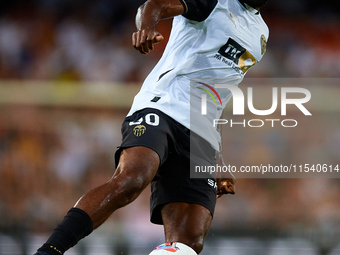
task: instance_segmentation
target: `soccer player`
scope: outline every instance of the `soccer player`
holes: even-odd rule
[[[123,141],[116,154],[117,169],[110,180],[85,194],[68,213],[49,238],[36,254],[60,255],[98,227],[116,210],[127,205],[137,198],[147,185],[151,182],[151,222],[165,225],[165,244],[158,246],[151,255],[161,254],[165,250],[172,251],[180,255],[194,255],[200,253],[203,248],[203,241],[208,232],[212,220],[217,196],[230,193],[234,194],[234,178],[225,177],[220,179],[210,178],[190,178],[190,164],[216,165],[216,157],[221,137],[211,123],[212,119],[220,116],[224,107],[230,98],[230,91],[216,90],[215,84],[231,84],[237,86],[242,80],[246,72],[261,59],[265,52],[268,35],[268,29],[259,12],[266,0],[149,0],[138,8],[136,19],[137,30],[132,37],[132,45],[143,54],[148,54],[163,37],[155,30],[160,19],[174,17],[172,30],[167,46],[161,59],[146,79],[140,91],[136,96],[131,109],[123,123],[122,129]],[[208,114],[201,114],[200,109],[192,109],[191,105],[201,106],[201,93],[209,90],[218,97],[218,103],[207,102]]]

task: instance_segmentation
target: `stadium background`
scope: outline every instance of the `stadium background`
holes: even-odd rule
[[[66,212],[84,192],[107,180],[114,170],[113,154],[120,141],[120,125],[140,84],[162,54],[165,42],[157,45],[154,52],[146,56],[139,55],[131,46],[130,40],[134,27],[134,17],[137,7],[144,1],[136,0],[117,1],[107,0],[28,0],[16,0],[0,2],[0,254],[31,254],[40,245]],[[340,141],[339,108],[329,104],[330,96],[337,100],[340,68],[339,2],[331,1],[290,0],[282,1],[272,0],[262,12],[271,32],[266,55],[258,66],[247,73],[250,78],[312,78],[320,81],[318,87],[325,85],[318,79],[331,78],[332,85],[324,86],[327,93],[319,100],[328,107],[314,109],[317,113],[311,121],[287,135],[280,131],[270,132],[266,129],[247,133],[247,139],[239,139],[245,135],[237,128],[235,135],[225,135],[226,162],[257,164],[261,162],[289,162],[295,157],[305,162],[321,159],[334,164],[339,162]],[[203,254],[269,254],[274,255],[297,254],[340,254],[340,179],[295,178],[291,179],[242,179],[237,182],[237,195],[224,197],[218,203],[216,214]],[[115,213],[108,222],[67,254],[146,254],[163,241],[162,227],[149,224],[149,188],[133,204]],[[171,19],[159,23],[159,31],[167,36],[171,25]]]

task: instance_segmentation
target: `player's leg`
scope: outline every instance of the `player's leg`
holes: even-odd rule
[[[119,164],[116,171],[110,180],[106,183],[90,191],[78,201],[75,207],[86,211],[92,220],[94,229],[101,225],[116,209],[123,207],[135,200],[156,175],[160,162],[158,154],[150,148],[140,146],[128,148],[123,150],[120,157]]]
[[[117,169],[111,179],[104,184],[90,191],[81,198],[77,203],[75,207],[71,209],[65,217],[61,224],[60,223],[48,240],[39,250],[40,254],[46,253],[52,255],[58,255],[62,254],[68,249],[76,244],[81,239],[92,232],[92,230],[101,225],[115,210],[128,204],[138,197],[138,196],[151,181],[157,172],[160,161],[158,154],[150,148],[138,146],[125,149],[122,151]]]
[[[164,205],[161,211],[162,221],[164,225],[166,243],[158,246],[149,255],[160,255],[169,254],[188,255],[196,255],[202,251],[205,238],[210,228],[212,217],[210,210],[200,205],[181,202],[175,202]],[[163,253],[168,252],[170,253]]]
[[[208,142],[177,124],[173,128],[173,137],[176,148],[169,156],[168,160],[160,167],[158,178],[154,179],[151,185],[152,190],[151,201],[151,222],[158,224],[163,224],[165,231],[165,239],[167,243],[156,248],[150,255],[162,255],[162,250],[169,251],[174,251],[174,254],[183,255],[194,255],[200,253],[203,248],[204,239],[208,233],[214,212],[216,201],[217,187],[215,179],[213,175],[198,176],[199,178],[191,178],[190,171],[191,167],[196,165],[203,166],[216,165],[215,151]]]
[[[166,243],[175,242],[174,244],[167,244],[157,248],[149,255],[161,255],[161,249],[176,249],[177,243],[181,243],[185,246],[176,250],[178,255],[194,255],[200,253],[203,248],[204,239],[209,231],[216,202],[216,189],[214,183],[214,179],[199,178],[195,179],[190,177],[189,171],[184,171],[190,167],[181,169],[180,165],[186,167],[188,163],[179,165],[176,168],[172,161],[168,161],[169,165],[158,171],[163,171],[163,175],[152,182],[151,211],[151,221],[157,224],[164,224],[165,238]],[[180,163],[181,158],[177,159]],[[175,168],[170,169],[171,165]]]
[[[212,219],[212,215],[208,209],[200,205],[196,204],[191,204],[179,202],[174,202],[176,203],[171,203],[164,206],[161,211],[164,226],[165,234],[165,238],[166,242],[179,242],[189,246],[194,250],[197,254],[201,252],[203,248],[204,240],[209,231]]]

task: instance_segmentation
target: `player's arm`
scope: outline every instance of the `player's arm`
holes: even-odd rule
[[[232,173],[230,172],[226,172],[228,173],[218,173],[216,174],[217,190],[217,198],[219,198],[225,194],[235,194],[235,189],[236,179]],[[224,164],[223,160],[222,158],[222,163],[218,163],[218,164],[223,166]]]
[[[187,19],[198,22],[204,21],[210,14],[213,10],[217,3],[217,0],[149,0],[139,7],[136,17],[136,22],[137,32],[133,33],[132,38],[132,45],[143,54],[147,54],[154,48],[153,44],[157,43],[163,40],[163,36],[156,31],[156,26],[160,20],[170,18],[178,15],[182,15]]]
[[[236,179],[234,178],[216,178],[217,184],[217,198],[219,198],[225,194],[235,194],[235,183]]]
[[[139,52],[143,54],[147,54],[154,48],[153,44],[160,42],[164,39],[162,35],[156,31],[156,27],[158,23],[161,19],[165,19],[173,17],[182,14],[186,11],[182,3],[178,0],[149,0],[139,7],[137,12],[136,19],[136,23],[137,31],[133,33],[132,38],[132,44]]]

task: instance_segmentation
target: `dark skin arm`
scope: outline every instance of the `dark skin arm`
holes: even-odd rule
[[[236,178],[230,173],[226,173],[220,174],[222,173],[217,173],[216,179],[217,183],[217,199],[224,195],[225,194],[235,194],[235,188]],[[223,159],[221,155],[218,155],[217,158],[218,164],[222,166],[224,165]]]
[[[216,179],[217,183],[217,199],[221,197],[222,195],[227,194],[235,194],[235,178],[218,178]]]
[[[160,20],[170,18],[184,13],[184,8],[179,0],[149,0],[140,6],[137,12],[136,19],[136,23],[137,31],[133,33],[132,38],[132,44],[139,52],[143,54],[147,54],[154,49],[154,44],[158,43],[165,38],[159,33],[156,30],[157,25]]]

